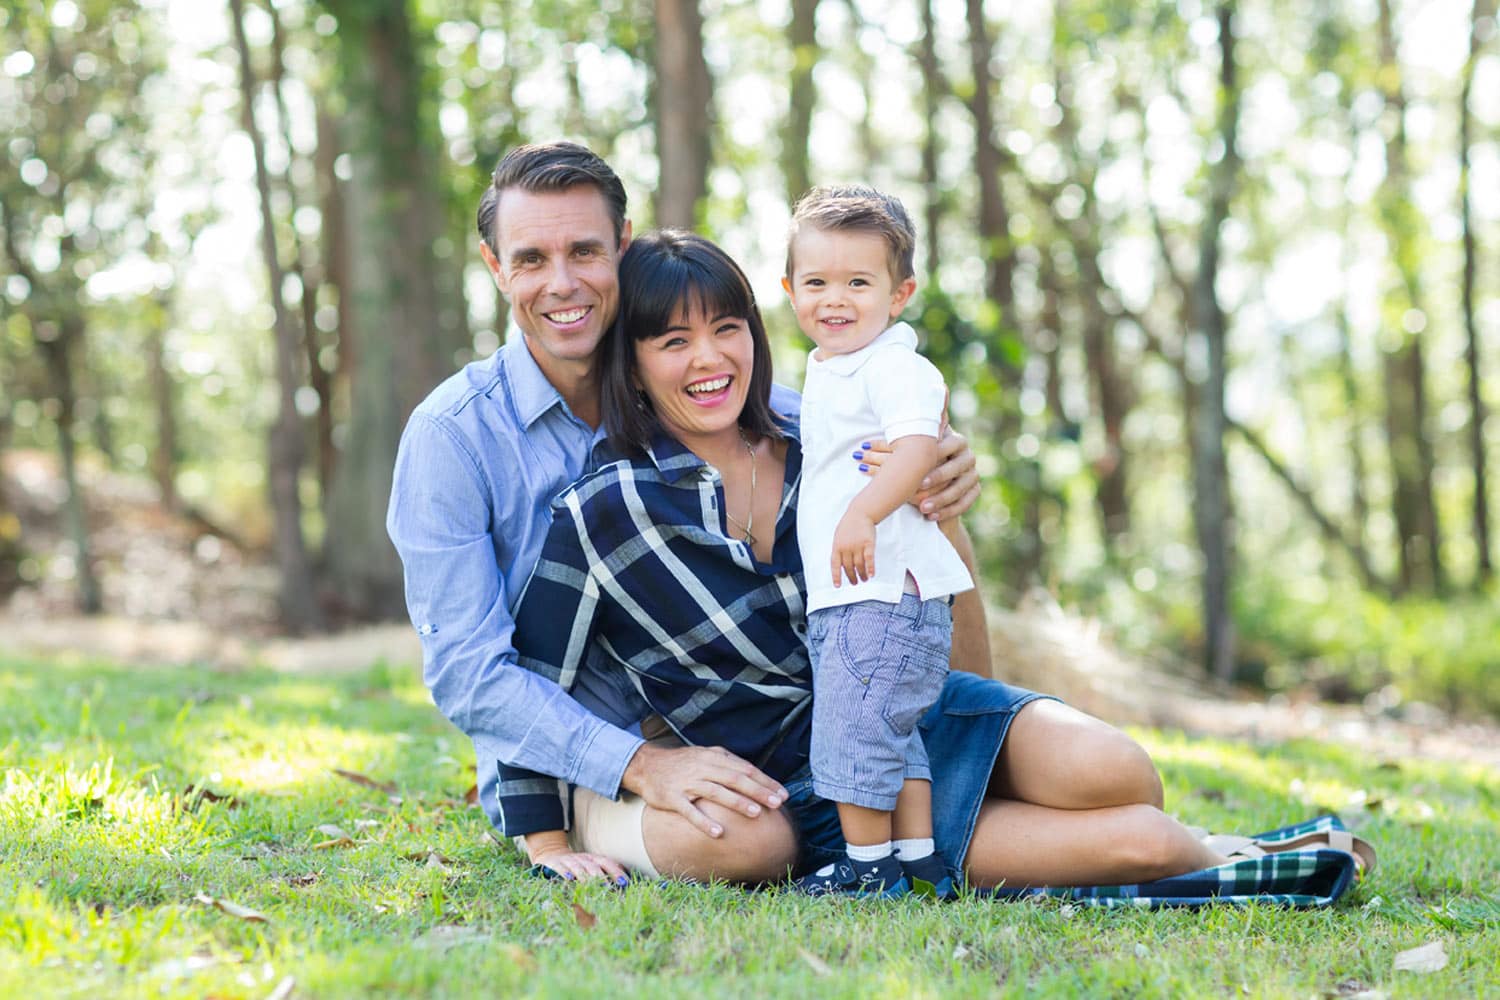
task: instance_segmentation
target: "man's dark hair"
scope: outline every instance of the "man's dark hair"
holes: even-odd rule
[[[499,162],[479,203],[476,222],[480,237],[498,257],[499,249],[495,243],[496,216],[500,194],[509,187],[532,192],[558,192],[582,185],[595,187],[603,197],[612,218],[617,244],[623,234],[627,205],[627,196],[622,182],[605,161],[586,147],[568,141],[558,141],[550,143],[522,145],[511,150]]]
[[[737,423],[746,431],[772,438],[784,437],[771,407],[772,363],[769,340],[748,279],[736,264],[718,245],[686,230],[668,229],[646,233],[633,239],[619,263],[620,306],[617,317],[601,344],[601,402],[603,422],[612,445],[623,453],[643,452],[662,428],[649,401],[637,386],[636,343],[662,335],[683,310],[709,317],[725,315],[746,319],[753,343],[753,365],[745,403]]]
[[[915,228],[909,215],[899,199],[863,185],[829,185],[815,187],[804,194],[795,205],[788,240],[786,275],[793,278],[793,244],[800,229],[806,227],[828,232],[853,231],[879,236],[886,244],[890,271],[894,285],[914,276]]]

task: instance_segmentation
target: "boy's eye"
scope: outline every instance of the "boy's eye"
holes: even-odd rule
[[[858,287],[862,287],[868,284],[867,280],[860,278],[851,279],[851,285]]]

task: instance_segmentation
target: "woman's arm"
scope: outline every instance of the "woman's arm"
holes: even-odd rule
[[[568,843],[566,832],[562,830],[547,830],[528,834],[522,839],[530,861],[534,865],[541,864],[568,880],[604,877],[621,885],[628,881],[628,874],[613,858],[593,853],[572,851]]]

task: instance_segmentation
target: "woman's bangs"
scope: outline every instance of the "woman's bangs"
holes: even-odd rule
[[[711,260],[700,260],[675,255],[659,257],[637,273],[628,274],[622,269],[621,284],[630,290],[623,296],[628,307],[627,328],[632,341],[655,338],[676,322],[682,309],[686,309],[689,317],[699,315],[711,318],[726,315],[744,318],[749,316],[753,305],[748,290],[734,271]]]

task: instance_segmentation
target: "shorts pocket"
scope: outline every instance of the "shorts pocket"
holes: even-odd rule
[[[924,652],[906,652],[898,660],[884,668],[890,672],[889,687],[884,693],[883,718],[897,735],[908,735],[931,706],[939,699],[948,671],[946,657]]]
[[[834,638],[837,644],[840,664],[855,682],[867,690],[881,683],[879,675],[883,667],[888,666],[887,659],[890,655],[888,634],[893,618],[888,613],[888,606],[868,603],[855,603],[841,609]]]

